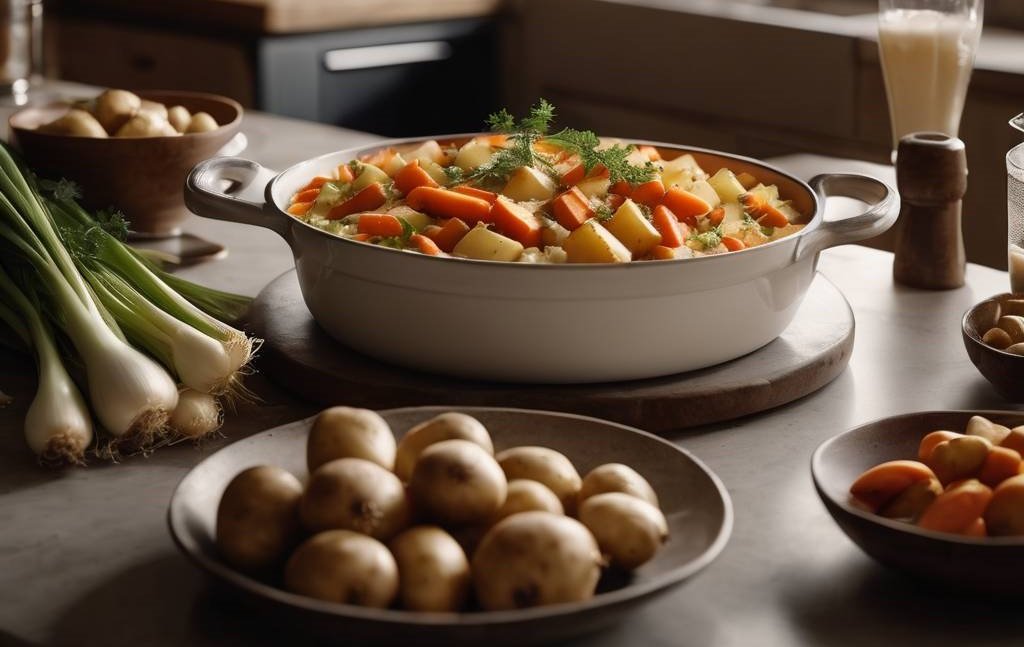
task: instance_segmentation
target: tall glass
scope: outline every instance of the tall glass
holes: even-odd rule
[[[1010,150],[1006,157],[1007,176],[1008,218],[1008,260],[1011,289],[1013,293],[1024,293],[1024,144],[1020,144]]]
[[[938,132],[957,137],[968,84],[981,31],[983,7],[983,0],[879,0],[879,47],[889,107],[894,152],[901,137],[914,132]]]

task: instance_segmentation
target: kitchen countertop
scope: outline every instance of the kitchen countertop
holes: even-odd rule
[[[822,253],[819,269],[847,295],[857,319],[856,344],[849,366],[830,386],[777,410],[735,421],[666,435],[698,456],[725,481],[735,505],[735,532],[721,557],[695,580],[644,607],[619,626],[573,644],[593,646],[636,645],[751,646],[925,644],[930,646],[1019,644],[1024,618],[1014,602],[928,588],[882,568],[857,549],[831,520],[814,492],[808,468],[813,447],[832,435],[878,417],[923,409],[1014,408],[997,396],[969,362],[960,339],[959,319],[968,306],[1007,287],[1006,273],[971,264],[965,288],[943,292],[914,291],[891,284],[891,254],[848,245]],[[277,645],[294,636],[276,633],[213,587],[175,550],[165,526],[166,506],[174,486],[194,464],[235,439],[311,414],[312,408],[289,397],[259,374],[249,383],[263,399],[228,415],[223,437],[197,447],[181,444],[121,463],[55,472],[36,467],[22,439],[21,422],[35,382],[31,362],[0,353],[0,388],[16,398],[0,415],[0,645]],[[229,245],[227,259],[183,270],[182,276],[213,286],[252,294],[293,264],[285,244],[269,231],[193,217],[184,229]],[[251,142],[246,155],[274,168],[372,139],[366,134],[251,113],[241,127]]]

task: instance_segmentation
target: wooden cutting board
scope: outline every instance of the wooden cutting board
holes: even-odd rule
[[[628,382],[581,385],[527,385],[472,381],[418,372],[381,362],[356,352],[333,340],[316,325],[302,299],[294,269],[272,281],[254,301],[250,316],[250,329],[265,340],[255,366],[279,385],[301,397],[325,405],[343,404],[377,409],[413,405],[466,405],[507,406],[571,412],[612,420],[657,433],[727,420],[774,408],[816,391],[840,374],[850,359],[854,338],[854,317],[849,305],[837,288],[820,274],[816,276],[793,322],[781,336],[756,352],[718,366],[673,376]]]

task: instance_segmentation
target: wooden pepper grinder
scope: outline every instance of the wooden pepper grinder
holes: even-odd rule
[[[893,275],[896,282],[917,288],[934,289],[952,289],[963,285],[966,263],[961,225],[962,199],[967,189],[967,169],[964,143],[959,138],[928,132],[908,134],[899,141],[896,164],[897,183],[902,205],[897,226]]]

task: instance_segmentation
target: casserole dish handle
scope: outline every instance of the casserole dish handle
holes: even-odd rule
[[[883,233],[894,224],[899,214],[900,204],[898,194],[885,183],[872,177],[856,174],[823,174],[810,179],[809,184],[822,200],[822,209],[827,198],[841,196],[855,199],[868,204],[867,210],[855,216],[834,220],[823,220],[818,227],[802,236],[796,250],[796,261],[815,254],[829,247],[860,241]]]
[[[202,162],[193,167],[186,179],[184,191],[185,203],[189,210],[202,217],[259,226],[273,230],[288,241],[290,240],[290,229],[288,221],[280,217],[276,210],[266,203],[265,190],[269,182],[276,176],[276,172],[249,160],[236,157],[217,157]]]

